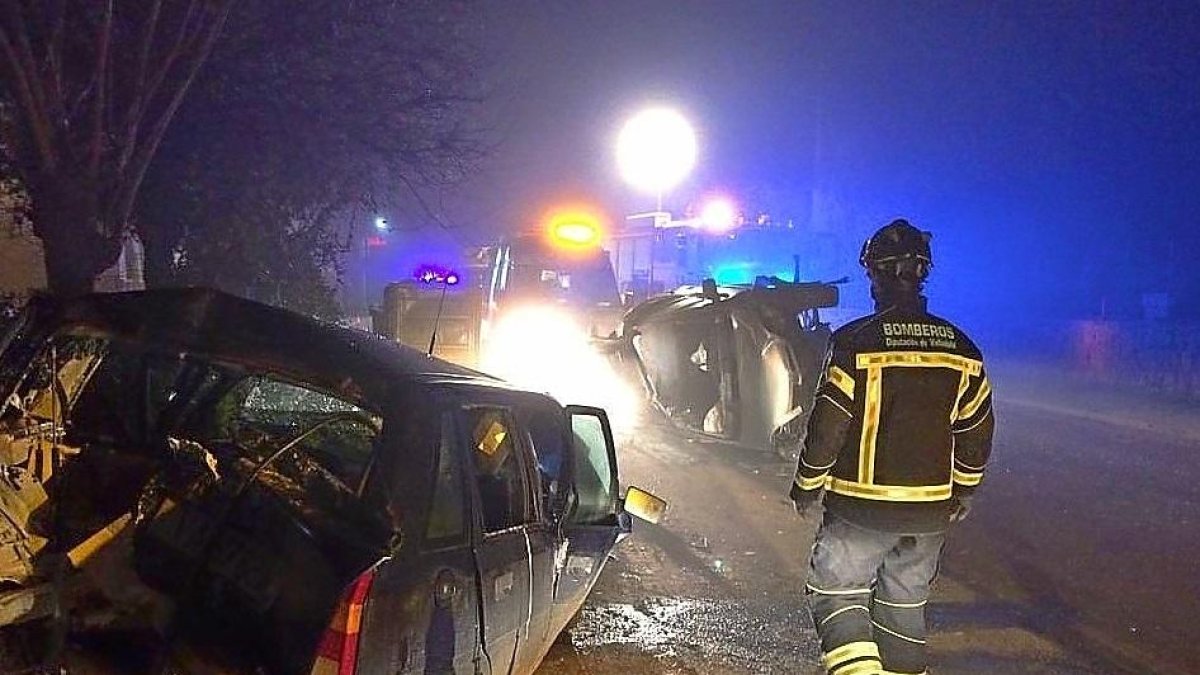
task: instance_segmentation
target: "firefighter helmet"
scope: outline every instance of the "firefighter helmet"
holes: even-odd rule
[[[904,219],[897,219],[880,229],[864,243],[860,256],[860,264],[871,274],[881,273],[889,276],[902,277],[919,282],[924,280],[933,264],[930,246],[931,233],[919,230]]]

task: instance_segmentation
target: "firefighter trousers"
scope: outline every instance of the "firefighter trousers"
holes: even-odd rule
[[[927,666],[925,608],[938,568],[946,533],[911,535],[875,531],[856,526],[826,511],[813,545],[806,592],[812,617],[821,642],[824,668],[832,675],[924,674]]]

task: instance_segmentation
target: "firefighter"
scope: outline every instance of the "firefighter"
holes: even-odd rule
[[[866,240],[859,258],[869,279],[876,312],[849,323],[834,333],[790,494],[798,512],[805,513],[823,499],[823,517],[813,545],[806,595],[822,647],[823,665],[830,675],[918,674],[927,672],[925,608],[949,525],[965,518],[990,454],[994,424],[991,389],[979,350],[959,327],[927,312],[923,286],[932,265],[929,236],[903,220],[894,220]]]

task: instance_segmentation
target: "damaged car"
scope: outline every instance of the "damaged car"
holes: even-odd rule
[[[627,376],[641,383],[653,408],[679,427],[744,446],[788,452],[802,436],[831,332],[829,325],[821,321],[820,309],[837,306],[839,290],[835,284],[819,282],[790,283],[774,277],[759,277],[753,285],[718,286],[711,278],[699,286],[685,286],[670,294],[653,297],[631,308],[623,318],[620,335],[607,346]]]
[[[0,338],[0,671],[159,673],[530,673],[581,606],[616,541],[629,532],[629,513],[656,520],[666,504],[634,487],[620,496],[613,438],[603,409],[568,406],[392,342],[210,290],[183,289],[88,296],[67,300],[36,297]]]

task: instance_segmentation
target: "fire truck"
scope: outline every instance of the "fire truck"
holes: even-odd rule
[[[606,408],[618,429],[638,414],[643,397],[635,384],[620,379],[596,344],[599,339],[616,335],[624,311],[608,253],[600,244],[597,231],[572,222],[548,234],[524,234],[469,251],[459,272],[435,267],[419,270],[413,279],[387,286],[381,310],[374,315],[375,331],[398,341],[425,350],[432,355],[501,377],[520,386],[546,392],[562,400],[578,401]]]
[[[447,270],[422,271],[417,279],[388,287],[376,326],[381,333],[446,359],[508,379],[521,386],[550,393],[562,400],[580,401],[608,409],[617,429],[630,429],[650,410],[685,430],[742,445],[786,452],[795,447],[806,421],[830,330],[819,311],[838,305],[837,284],[800,281],[799,261],[786,281],[782,274],[758,275],[742,284],[723,281],[720,264],[702,267],[690,260],[664,261],[658,250],[634,257],[631,236],[613,246],[613,255],[587,232],[567,229],[556,237],[524,235],[472,251],[461,281]],[[705,272],[712,275],[634,303],[619,292],[613,259],[626,270],[631,262],[650,263],[656,283]],[[709,245],[730,260],[747,259],[769,264],[771,259],[748,245],[755,232],[749,232],[737,246]],[[778,233],[770,232],[762,239],[778,241]],[[671,233],[672,251],[681,231]]]

